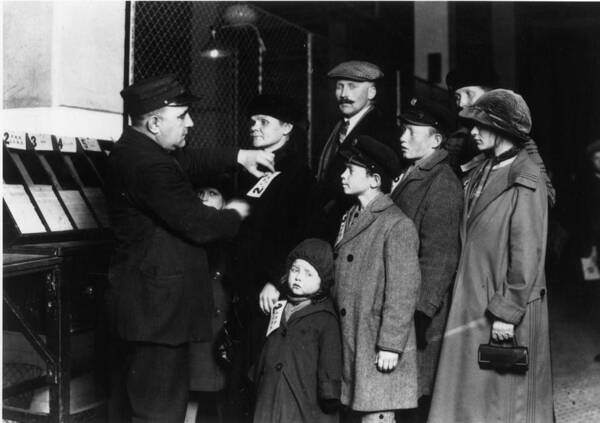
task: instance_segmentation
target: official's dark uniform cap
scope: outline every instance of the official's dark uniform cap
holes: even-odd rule
[[[248,116],[259,115],[265,115],[273,117],[281,121],[293,124],[297,123],[301,117],[299,112],[292,100],[284,96],[264,94],[258,96],[253,99],[248,108]]]
[[[410,124],[420,126],[430,126],[435,128],[444,134],[447,134],[452,131],[455,119],[450,110],[439,103],[431,101],[414,98],[410,100],[410,107],[402,114],[400,116],[401,121]]]
[[[353,138],[349,146],[340,150],[340,154],[346,159],[348,163],[355,164],[366,168],[372,172],[392,178],[396,176],[400,171],[400,162],[397,155],[391,148],[371,137],[364,135],[359,135]]]
[[[360,82],[369,81],[374,81],[385,76],[378,66],[369,62],[361,61],[347,61],[339,64],[329,71],[327,75],[329,78],[336,79],[346,79]]]
[[[165,76],[153,77],[139,81],[122,90],[120,94],[124,100],[125,112],[132,116],[138,116],[166,106],[183,106],[188,105],[200,99],[189,93],[183,85],[176,79],[174,75],[167,75]]]

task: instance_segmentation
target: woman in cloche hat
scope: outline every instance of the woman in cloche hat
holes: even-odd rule
[[[461,230],[463,245],[433,395],[429,422],[458,422],[509,421],[543,422],[552,421],[552,387],[549,344],[546,286],[544,271],[548,213],[547,190],[539,168],[531,160],[521,144],[530,137],[531,119],[529,108],[521,96],[509,90],[499,89],[487,92],[473,104],[460,112],[460,117],[468,121],[478,149],[487,157],[465,179],[465,207]],[[478,346],[489,343],[526,346],[529,354],[529,368],[523,373],[480,368],[478,361]]]

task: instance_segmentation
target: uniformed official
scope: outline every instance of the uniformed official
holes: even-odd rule
[[[239,200],[230,201],[222,211],[205,206],[195,193],[189,178],[241,164],[254,174],[261,175],[258,164],[273,171],[273,154],[262,151],[240,150],[236,148],[185,150],[186,136],[193,123],[188,107],[196,99],[171,75],[139,81],[121,91],[125,109],[133,121],[115,144],[108,160],[108,197],[112,227],[116,240],[116,247],[111,260],[107,296],[108,317],[115,340],[109,420],[113,422],[183,422],[188,394],[188,341],[210,339],[212,299],[206,254],[203,243],[235,235],[242,219],[248,215],[248,204]]]

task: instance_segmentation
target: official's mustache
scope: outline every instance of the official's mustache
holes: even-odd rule
[[[340,99],[338,102],[338,104],[353,104],[354,102],[352,100],[348,99]]]

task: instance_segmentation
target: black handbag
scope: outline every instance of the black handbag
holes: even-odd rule
[[[529,355],[527,346],[519,346],[515,336],[511,341],[499,343],[490,338],[489,344],[480,344],[478,350],[478,363],[480,368],[484,370],[495,370],[501,373],[517,373],[522,374],[527,372],[529,365]]]

